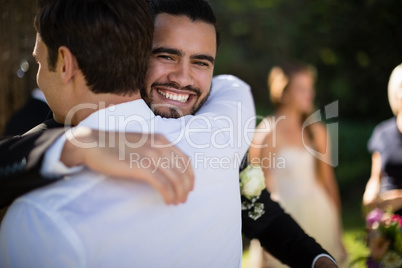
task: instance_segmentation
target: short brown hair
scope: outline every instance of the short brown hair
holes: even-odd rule
[[[38,0],[38,5],[39,10],[35,18],[34,25],[48,49],[49,70],[54,70],[57,62],[58,50],[60,46],[67,46],[76,58],[80,69],[85,77],[89,88],[95,93],[103,93],[126,94],[134,92],[138,89],[144,87],[144,82],[147,66],[152,45],[153,29],[153,19],[145,0],[121,0],[117,1],[103,0]]]

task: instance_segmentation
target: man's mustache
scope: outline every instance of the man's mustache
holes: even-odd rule
[[[157,87],[158,86],[171,88],[179,90],[185,90],[193,92],[193,93],[197,94],[198,98],[201,94],[201,90],[199,88],[191,87],[193,86],[180,87],[180,85],[176,83],[172,82],[168,82],[164,83],[160,82],[155,82],[151,84],[151,88]]]

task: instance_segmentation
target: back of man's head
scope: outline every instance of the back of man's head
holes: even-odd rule
[[[80,69],[85,77],[89,88],[95,93],[129,94],[144,86],[144,80],[152,44],[153,28],[153,20],[147,4],[145,0],[121,0],[117,1],[103,0],[38,0],[38,5],[39,10],[35,18],[34,25],[48,49],[48,55],[49,69],[54,71],[57,62],[58,50],[60,46],[66,46],[76,58]]]
[[[220,40],[220,34],[217,28],[217,21],[214,13],[207,1],[203,0],[147,0],[151,11],[154,18],[161,13],[165,13],[176,16],[185,16],[189,18],[193,21],[201,21],[206,23],[211,24],[215,27],[217,44],[219,48]]]

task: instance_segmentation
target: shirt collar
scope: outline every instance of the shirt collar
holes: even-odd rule
[[[111,105],[102,109],[102,104],[98,105],[100,109],[93,113],[89,116],[79,123],[79,126],[84,126],[95,129],[110,131],[126,130],[127,126],[131,124],[142,124],[148,122],[154,118],[155,116],[151,109],[147,105],[142,99],[132,101],[115,105]]]

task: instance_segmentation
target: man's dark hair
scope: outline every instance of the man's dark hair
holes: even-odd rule
[[[48,50],[49,69],[54,71],[56,66],[59,46],[66,46],[76,58],[80,69],[85,77],[89,88],[95,93],[102,93],[125,94],[131,93],[144,86],[144,80],[147,69],[150,52],[152,47],[153,27],[153,19],[145,0],[121,0],[117,1],[103,0],[38,0],[37,5],[39,10],[35,18],[34,25],[41,38],[46,45]]]
[[[217,26],[217,21],[213,11],[207,1],[203,0],[147,0],[151,11],[154,18],[155,19],[158,14],[165,13],[172,15],[178,16],[183,15],[187,17],[193,21],[201,21],[213,25],[216,32],[216,36],[217,48],[220,44],[220,33]]]

